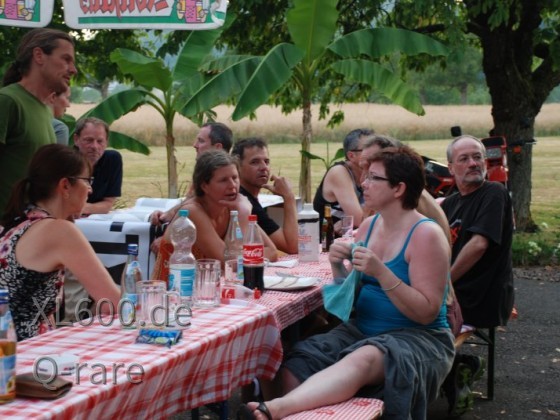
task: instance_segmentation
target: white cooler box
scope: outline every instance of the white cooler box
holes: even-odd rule
[[[144,279],[148,279],[154,266],[155,260],[154,256],[150,251],[150,245],[155,237],[155,227],[148,222],[134,221],[122,221],[91,219],[88,218],[76,220],[76,224],[85,235],[103,264],[108,270],[116,283],[120,284],[121,277],[127,258],[127,252],[128,244],[138,244],[139,248],[138,259],[140,263]]]

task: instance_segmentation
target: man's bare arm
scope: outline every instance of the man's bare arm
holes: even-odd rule
[[[468,241],[459,253],[451,268],[451,279],[453,283],[460,278],[477,263],[485,252],[489,245],[488,239],[482,235],[474,234],[472,238]]]
[[[283,177],[273,176],[271,177],[272,185],[264,185],[263,187],[275,194],[282,196],[284,202],[283,206],[284,212],[283,226],[269,236],[274,243],[278,250],[290,254],[296,254],[298,251],[298,233],[296,200],[288,181]]]
[[[105,214],[112,210],[113,206],[116,201],[117,197],[104,197],[103,200],[95,203],[86,203],[82,211],[82,214],[90,215],[91,214]]]

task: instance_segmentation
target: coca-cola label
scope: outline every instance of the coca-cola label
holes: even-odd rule
[[[244,244],[243,249],[243,265],[260,264],[264,264],[264,248],[263,244]]]

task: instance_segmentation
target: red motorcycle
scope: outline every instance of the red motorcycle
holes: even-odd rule
[[[481,139],[485,147],[486,151],[487,177],[488,180],[502,183],[508,190],[508,172],[507,151],[508,145],[504,136],[492,136]],[[455,191],[455,182],[447,166],[428,157],[422,156],[424,161],[426,180],[426,188],[431,195],[435,198],[444,197]],[[454,138],[461,135],[461,131],[460,127],[452,127],[451,132]]]

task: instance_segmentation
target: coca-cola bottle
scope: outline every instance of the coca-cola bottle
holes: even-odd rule
[[[258,228],[256,215],[249,215],[249,222],[246,234],[244,235],[243,248],[243,260],[244,286],[252,290],[258,288],[262,294],[264,290],[264,244]]]

